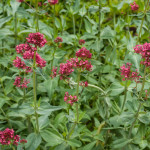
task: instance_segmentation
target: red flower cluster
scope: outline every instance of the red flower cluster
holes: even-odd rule
[[[64,97],[64,101],[68,104],[73,105],[73,103],[78,101],[77,96],[73,96],[71,95],[69,96],[68,92],[66,92]]]
[[[58,0],[49,0],[47,1],[51,4],[49,5],[54,5],[58,3]]]
[[[79,45],[81,45],[85,44],[85,40],[81,39],[79,41]]]
[[[138,6],[134,0],[133,4],[130,4],[131,8],[131,10],[135,11],[139,9],[139,4]]]
[[[66,61],[66,63],[62,63],[60,64],[60,68],[59,73],[61,81],[62,79],[66,79],[74,70],[75,69],[79,69],[85,71],[83,70],[91,71],[93,66],[90,64],[92,63],[87,60],[85,60],[92,57],[92,53],[91,55],[90,51],[83,47],[83,48],[76,52],[76,56],[78,57],[74,58],[70,58],[72,59]],[[56,73],[57,69],[56,69],[52,71],[52,73],[51,77],[56,77],[57,74]]]
[[[54,41],[56,43],[63,42],[63,39],[61,37],[57,37]]]
[[[52,78],[56,77],[57,73],[57,67],[53,67],[52,72],[52,74],[50,75]]]
[[[122,78],[123,76],[123,81],[128,80],[136,80],[134,81],[140,80],[138,79],[142,77],[138,75],[140,74],[138,73],[137,70],[134,72],[131,71],[131,68],[132,64],[131,63],[127,63],[126,66],[124,65],[120,67],[121,69],[120,70]]]
[[[30,83],[30,80],[24,79],[26,78],[22,79],[21,78],[20,76],[17,76],[15,80],[14,84],[16,87],[27,88],[27,84]]]
[[[80,49],[78,49],[80,50],[76,52],[76,56],[81,58],[84,59],[88,59],[89,58],[90,60],[92,56],[92,52],[91,54],[89,50],[88,50],[84,47]]]
[[[38,32],[36,33],[30,33],[28,38],[26,38],[28,43],[36,45],[35,46],[35,47],[40,46],[38,47],[43,47],[47,42],[45,38],[44,40],[44,35]]]
[[[83,81],[78,85],[85,87],[87,87],[88,86],[88,82],[87,81],[83,82]]]
[[[143,61],[141,61],[141,64],[146,65],[144,66],[149,67],[150,65],[150,58],[149,60],[150,56],[150,43],[146,43],[142,45],[136,45],[134,48],[135,53],[141,54],[141,55],[143,59]]]
[[[21,142],[20,143],[24,144],[27,143],[27,140],[23,139],[19,141]]]
[[[18,145],[19,139],[20,141],[20,136],[18,135],[14,135],[14,130],[12,129],[7,128],[3,131],[0,131],[0,143],[3,145],[12,145],[10,144],[14,145]]]

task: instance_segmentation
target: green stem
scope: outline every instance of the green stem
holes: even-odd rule
[[[80,34],[83,21],[83,16],[81,19],[79,30],[79,34]]]
[[[129,139],[131,136],[132,130],[136,122],[139,115],[139,112],[142,105],[142,103],[140,102],[137,112],[135,116],[135,119],[132,124],[130,128],[129,134],[128,137]],[[138,99],[139,101],[141,99],[144,88],[145,83],[146,71],[146,66],[144,70],[144,75],[143,79],[142,86]]]
[[[17,30],[17,12],[15,12],[15,47],[17,44],[17,33],[18,35]]]
[[[55,37],[55,30],[56,32],[55,27],[55,23],[56,15],[55,8],[55,4],[53,7],[54,12],[53,17],[53,28],[54,34],[53,32],[54,35],[54,39]]]
[[[36,91],[37,93],[36,88],[36,71],[35,73],[36,65],[36,51],[34,51],[34,55],[33,64],[33,87],[34,101],[34,106],[36,121],[36,132],[39,133],[39,125],[38,120],[37,107],[37,101],[36,103],[37,99],[37,95]]]
[[[38,20],[39,22],[38,11],[38,0],[36,0],[36,10],[35,14],[36,22],[36,32],[39,32],[39,25]]]
[[[102,0],[99,0],[99,24],[98,29],[99,33],[99,37],[100,39],[101,27],[101,8],[100,1]]]
[[[73,19],[72,17],[73,21],[73,30],[74,36],[76,34],[75,23],[75,19],[74,14],[72,15]]]
[[[13,145],[12,149],[15,150],[15,147]]]
[[[56,47],[54,47],[53,57],[51,63],[51,71],[52,73],[53,65],[54,57],[56,49]]]
[[[2,51],[3,57],[5,55],[4,44],[4,39],[2,39],[2,49],[3,47]],[[3,0],[3,17],[5,17],[5,13],[4,8],[5,4],[5,0]]]
[[[78,103],[76,103],[76,111],[77,115],[76,120],[74,123],[74,124],[70,130],[67,137],[67,139],[68,141],[73,132],[79,120],[79,114],[78,107]],[[79,70],[77,77],[77,83],[76,94],[78,100],[79,92],[79,86],[81,73]]]
[[[147,4],[144,11],[144,16],[143,16],[140,28],[137,40],[137,44],[138,43],[141,37],[141,34],[144,21],[146,14],[147,9],[149,5],[149,0],[147,0]]]
[[[123,103],[120,114],[124,111],[124,107],[126,102],[127,96],[127,82],[126,80],[125,87],[125,94]]]

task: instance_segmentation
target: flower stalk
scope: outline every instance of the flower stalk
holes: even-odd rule
[[[129,134],[128,137],[129,139],[131,136],[132,130],[138,118],[140,109],[141,109],[142,103],[140,102],[137,112],[135,116],[135,119],[132,124],[130,128]],[[142,95],[144,88],[145,83],[146,71],[146,66],[144,70],[144,75],[143,79],[142,86],[138,99],[139,101],[142,97]]]
[[[68,134],[67,139],[68,141],[70,137],[71,136],[75,128],[78,123],[79,119],[79,112],[78,107],[78,103],[76,103],[76,114],[77,112],[76,120],[73,125]],[[81,71],[78,71],[77,80],[76,94],[78,100],[79,92],[79,85],[80,81]]]
[[[126,80],[125,87],[125,94],[123,103],[120,114],[124,111],[124,107],[127,99],[127,93],[128,89],[127,86],[127,82]]]
[[[17,33],[18,35],[17,30],[17,12],[15,12],[15,47],[17,44]]]

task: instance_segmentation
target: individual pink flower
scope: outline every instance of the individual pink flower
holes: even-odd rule
[[[76,52],[76,56],[81,58],[84,59],[90,59],[92,57],[92,53],[89,53],[91,52],[84,47],[83,47]]]
[[[135,11],[139,9],[139,4],[138,6],[134,0],[133,4],[130,4],[131,8],[131,10]]]
[[[81,39],[79,41],[80,46],[81,45],[85,44],[85,40]]]
[[[68,94],[68,92],[66,92],[64,98],[64,100],[67,104],[74,105],[72,104],[78,101],[77,96],[73,96]]]
[[[137,72],[137,70],[134,72],[131,71],[131,68],[132,64],[128,63],[127,64],[120,67],[121,69],[120,70],[122,78],[123,76],[123,81],[128,80],[135,80],[137,82],[139,79],[140,78],[142,77],[138,75],[140,74]]]
[[[35,47],[38,46],[39,47],[43,47],[47,42],[45,38],[44,39],[44,35],[39,32],[35,33],[30,33],[28,37],[29,38],[26,38],[28,43],[36,45],[35,46]]]
[[[56,0],[49,0],[47,1],[51,4],[49,5],[54,5],[58,3],[60,1]]]
[[[63,39],[61,37],[57,37],[54,41],[56,43],[63,42]]]

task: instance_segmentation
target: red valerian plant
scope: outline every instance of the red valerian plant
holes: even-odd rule
[[[22,55],[23,59],[31,61],[33,61],[34,57],[34,53],[35,55],[35,60],[37,67],[41,68],[41,69],[46,66],[46,62],[37,52],[37,47],[43,47],[47,42],[45,38],[44,39],[44,35],[38,32],[36,33],[30,33],[27,39],[27,43],[18,45],[16,46],[16,50],[17,54],[18,54]],[[32,72],[32,71],[31,67],[27,66],[24,61],[22,61],[20,57],[17,56],[15,60],[13,61],[13,65],[19,69],[23,69],[26,73],[31,72]],[[23,79],[22,81],[21,77],[16,77],[14,84],[15,85],[17,86],[15,87],[27,88],[27,84],[29,83],[29,80]]]
[[[123,78],[122,80],[124,81],[129,80],[133,80],[135,81],[140,80],[138,79],[142,77],[138,75],[140,74],[138,73],[137,70],[134,72],[131,71],[131,68],[132,64],[131,63],[127,63],[125,66],[125,64],[119,68],[122,68],[120,69],[121,75]]]
[[[47,1],[51,4],[49,5],[54,5],[58,3],[60,1],[56,0],[49,0]]]
[[[139,9],[139,5],[137,5],[135,1],[131,4],[130,4],[132,12],[133,11],[135,11]]]

